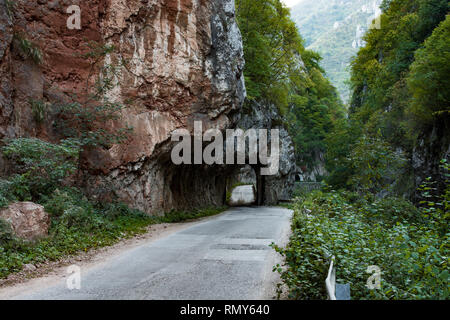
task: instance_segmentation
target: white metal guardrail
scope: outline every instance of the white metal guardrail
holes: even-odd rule
[[[335,258],[336,257],[332,256],[328,273],[328,275],[325,281],[326,288],[329,300],[337,300],[336,297],[336,273],[335,262]]]
[[[336,284],[336,269],[335,256],[331,256],[330,265],[325,283],[328,297],[329,300],[350,300],[350,284]]]

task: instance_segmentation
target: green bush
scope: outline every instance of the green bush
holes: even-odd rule
[[[276,266],[284,283],[288,286],[291,299],[327,299],[324,284],[329,264],[329,255],[335,255],[336,261],[338,283],[350,283],[352,299],[449,299],[448,248],[449,233],[443,236],[433,226],[432,221],[417,222],[417,211],[404,201],[395,199],[379,200],[372,204],[359,205],[351,204],[344,195],[337,193],[326,193],[316,192],[296,204],[293,225],[293,234],[287,248],[273,247],[285,257],[286,269]],[[381,290],[370,290],[365,286],[370,275],[366,273],[367,267],[377,265],[382,271]]]
[[[349,185],[352,185],[354,190],[364,192],[370,192],[375,193],[384,190],[389,190],[393,182],[401,171],[406,162],[406,160],[402,154],[393,150],[392,147],[379,136],[376,137],[364,136],[358,140],[350,154],[350,162],[353,170],[353,174],[349,179]]]
[[[371,203],[366,204],[363,208],[365,215],[366,220],[373,221],[382,221],[388,225],[393,225],[397,223],[405,222],[424,223],[425,221],[420,211],[410,202],[406,200],[398,198],[389,197],[384,199],[378,199]]]
[[[13,232],[11,227],[9,223],[2,219],[0,219],[0,246],[3,245],[3,244],[13,240],[14,238]]]
[[[72,141],[66,140],[59,144],[53,144],[34,138],[19,138],[7,142],[2,151],[4,156],[11,161],[17,174],[10,179],[12,183],[13,192],[19,200],[39,199],[41,195],[50,194],[54,189],[62,184],[65,178],[74,173],[77,168],[78,154],[79,150],[77,145]]]
[[[27,177],[29,175],[21,175],[17,174],[12,176],[7,180],[0,180],[0,208],[5,207],[11,202],[16,201],[31,201],[32,197]]]

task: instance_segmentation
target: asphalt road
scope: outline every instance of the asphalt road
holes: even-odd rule
[[[150,242],[108,258],[105,262],[100,265],[81,271],[81,289],[68,290],[66,283],[67,279],[61,280],[56,284],[36,289],[32,292],[17,295],[12,299],[36,299],[40,300],[55,299],[86,299],[91,300],[114,299],[193,299],[208,299],[238,300],[269,299],[274,298],[277,276],[271,269],[281,259],[269,245],[273,242],[281,244],[286,242],[290,231],[291,211],[274,207],[233,208],[223,214],[201,222],[163,238]]]

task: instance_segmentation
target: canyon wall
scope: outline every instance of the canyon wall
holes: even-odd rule
[[[111,129],[129,126],[134,129],[127,142],[108,147],[93,149],[83,155],[83,173],[78,181],[91,197],[106,201],[117,198],[147,213],[160,213],[175,209],[223,204],[226,197],[226,179],[235,168],[224,166],[176,166],[171,163],[170,154],[172,148],[171,133],[178,128],[186,128],[193,132],[193,121],[202,121],[204,130],[215,128],[222,130],[235,127],[240,118],[241,109],[246,95],[243,74],[244,61],[241,35],[235,20],[234,0],[117,0],[69,1],[61,0],[15,1],[16,5],[8,11],[5,0],[0,1],[0,138],[34,137],[56,142],[58,138],[54,128],[51,107],[55,101],[70,100],[72,96],[93,87],[100,71],[86,60],[86,43],[93,41],[114,46],[114,51],[107,54],[101,62],[104,66],[112,64],[121,66],[113,77],[114,87],[106,93],[111,101],[126,105],[122,112],[120,121],[112,121],[105,124]],[[38,63],[20,51],[20,39],[27,39],[42,52],[42,62]],[[81,30],[70,30],[67,26],[69,5],[78,5],[81,9]],[[34,118],[30,101],[42,101],[50,107],[45,123],[38,123]],[[0,158],[3,174],[7,169],[7,164]]]

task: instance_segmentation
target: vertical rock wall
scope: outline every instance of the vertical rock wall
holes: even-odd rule
[[[126,61],[116,74],[113,88],[108,94],[110,100],[127,105],[120,120],[105,124],[113,130],[126,125],[133,127],[132,137],[125,143],[89,151],[83,155],[83,173],[79,181],[92,197],[106,200],[118,198],[136,208],[149,213],[160,213],[171,209],[223,204],[226,197],[226,180],[235,167],[176,166],[170,161],[171,134],[175,129],[186,128],[193,132],[193,122],[201,120],[205,131],[210,128],[222,130],[235,127],[246,95],[243,74],[244,61],[241,36],[235,18],[234,0],[42,0],[36,1],[16,0],[12,15],[7,11],[5,0],[0,1],[0,138],[34,137],[56,142],[58,137],[54,130],[51,106],[57,101],[67,99],[93,86],[98,73],[82,55],[86,53],[86,42],[91,41],[115,46],[114,52],[107,55],[100,63],[106,65]],[[18,38],[27,39],[43,53],[40,65],[22,53]],[[68,30],[67,23],[70,14],[65,11],[71,4],[81,7],[81,30]],[[31,101],[43,101],[49,108],[47,118],[40,124],[33,117]],[[284,193],[275,178],[268,180],[270,200]],[[287,176],[286,165],[288,160],[281,162],[281,176]],[[1,174],[8,171],[7,166],[0,157]]]

